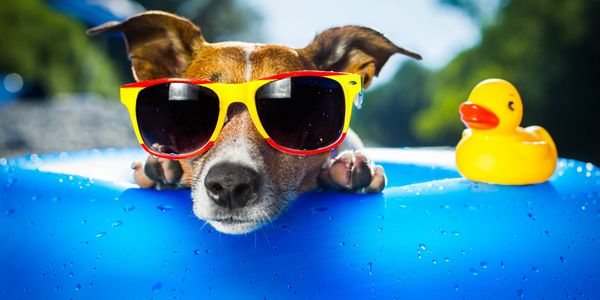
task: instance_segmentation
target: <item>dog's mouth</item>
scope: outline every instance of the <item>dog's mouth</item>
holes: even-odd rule
[[[216,218],[210,219],[206,221],[213,222],[218,222],[224,224],[230,225],[237,224],[254,223],[258,222],[257,221],[241,219],[230,216],[231,217]]]
[[[263,222],[255,220],[240,219],[231,216],[229,217],[217,218],[213,218],[205,220],[210,224],[216,229],[221,232],[225,233],[234,234],[242,234],[247,233],[256,229],[262,226]]]

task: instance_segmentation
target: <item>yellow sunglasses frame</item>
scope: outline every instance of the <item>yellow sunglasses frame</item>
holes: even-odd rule
[[[352,111],[352,105],[357,97],[362,97],[362,80],[358,74],[322,71],[295,71],[276,75],[243,83],[230,84],[213,82],[204,80],[177,78],[169,78],[150,80],[123,85],[120,89],[121,102],[125,105],[129,112],[135,134],[142,148],[154,156],[170,159],[185,159],[199,155],[208,150],[215,142],[225,124],[228,107],[234,103],[243,103],[246,107],[256,128],[262,137],[273,147],[283,152],[298,155],[312,155],[329,151],[338,146],[344,139],[349,127]],[[258,89],[268,83],[278,80],[300,76],[313,76],[329,78],[339,83],[343,89],[345,100],[345,113],[343,130],[341,135],[335,143],[315,150],[298,150],[281,146],[271,139],[265,130],[259,118],[255,102],[255,95]],[[177,154],[166,154],[155,151],[144,142],[137,121],[136,109],[137,97],[140,91],[147,87],[164,83],[186,83],[202,86],[215,92],[219,100],[219,114],[214,132],[207,143],[199,149],[189,153]]]

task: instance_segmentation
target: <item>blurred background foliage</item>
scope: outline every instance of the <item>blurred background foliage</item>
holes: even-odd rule
[[[428,70],[413,62],[405,63],[398,71],[393,80],[368,92],[364,107],[353,120],[353,128],[362,136],[367,136],[371,143],[382,146],[456,145],[464,128],[459,119],[458,105],[466,100],[472,88],[479,82],[487,78],[503,78],[513,83],[519,91],[524,102],[523,126],[538,124],[543,126],[553,135],[560,155],[600,163],[600,141],[598,81],[600,77],[600,1],[536,0],[501,2],[496,15],[492,18],[484,15],[478,7],[483,1],[469,0],[440,0],[464,11],[482,24],[481,40],[479,44],[461,53],[444,67],[438,70]]]
[[[237,40],[253,42],[260,39],[261,35],[261,25],[262,16],[255,10],[243,2],[235,0],[203,0],[199,1],[177,0],[138,0],[137,2],[149,10],[162,10],[172,12],[189,19],[196,24],[199,25],[206,40],[210,42],[218,42],[228,40]]]
[[[117,99],[119,86],[123,83],[133,81],[124,43],[121,38],[112,38],[108,35],[98,38],[89,38],[85,33],[88,27],[99,25],[86,23],[86,19],[62,11],[56,7],[84,5],[75,2],[80,0],[47,1],[43,0],[21,0],[17,1],[3,1],[0,10],[0,34],[4,41],[0,49],[0,73],[18,73],[28,85],[25,96],[39,98],[64,93],[95,92],[112,99]],[[259,27],[261,16],[249,7],[236,0],[214,0],[196,1],[174,0],[140,0],[139,3],[148,10],[154,9],[175,12],[192,20],[201,27],[208,41],[219,41],[231,39],[245,39],[252,40],[260,37]]]
[[[498,77],[511,81],[519,89],[525,105],[523,125],[542,124],[554,137],[562,156],[600,163],[600,124],[597,120],[600,106],[597,94],[600,64],[600,0],[437,0],[441,3],[461,11],[481,28],[481,42],[461,53],[441,69],[426,69],[420,62],[408,61],[399,68],[393,79],[368,91],[364,108],[353,115],[352,126],[369,145],[394,147],[407,146],[454,145],[458,142],[463,126],[459,120],[457,108],[477,83],[487,78]],[[108,35],[92,39],[85,35],[85,29],[99,24],[91,24],[82,17],[60,11],[60,2],[68,7],[80,4],[79,0],[20,0],[3,2],[0,11],[0,31],[4,41],[0,49],[0,74],[19,73],[25,82],[25,96],[48,99],[60,93],[94,92],[110,99],[117,99],[118,85],[133,81],[122,38]],[[261,16],[259,12],[240,0],[139,0],[140,9],[158,9],[173,12],[186,17],[200,25],[207,40],[214,42],[226,40],[261,41]],[[115,4],[123,0],[102,0]]]
[[[7,71],[19,74],[33,85],[29,88],[29,92],[37,96],[67,92],[96,92],[109,96],[117,97],[117,92],[114,87],[119,85],[120,81],[117,75],[114,63],[109,58],[105,52],[94,46],[85,33],[86,26],[71,18],[50,8],[45,0],[20,0],[18,1],[2,1],[0,12],[0,35],[3,41],[0,50],[0,71]]]

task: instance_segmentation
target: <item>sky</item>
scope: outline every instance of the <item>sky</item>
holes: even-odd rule
[[[425,66],[435,69],[442,67],[460,52],[476,44],[480,37],[478,27],[464,14],[456,9],[440,5],[437,0],[375,0],[371,1],[361,0],[328,1],[324,0],[246,0],[247,4],[261,13],[264,19],[263,31],[265,35],[262,42],[287,45],[298,48],[306,46],[317,33],[331,27],[354,24],[369,27],[382,33],[397,45],[415,51],[423,56],[422,62]],[[400,64],[410,58],[394,54],[380,73],[379,79],[374,81],[374,86],[383,83],[392,77]]]

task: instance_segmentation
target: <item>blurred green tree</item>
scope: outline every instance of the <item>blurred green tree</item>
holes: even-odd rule
[[[531,0],[507,2],[492,22],[484,27],[480,44],[460,54],[445,67],[429,76],[429,83],[411,87],[417,89],[425,88],[430,90],[413,92],[424,96],[420,101],[426,108],[409,111],[403,111],[409,108],[399,103],[407,101],[403,95],[391,93],[395,100],[371,99],[366,105],[365,110],[387,110],[392,114],[413,116],[408,144],[415,140],[423,144],[439,144],[454,145],[458,142],[463,126],[459,120],[457,110],[459,103],[466,100],[472,88],[481,80],[497,77],[511,81],[519,90],[524,102],[524,126],[536,124],[544,126],[554,136],[560,155],[600,163],[600,124],[597,120],[600,109],[596,88],[600,67],[600,13],[600,1],[574,0],[570,1]],[[379,89],[383,90],[393,89],[402,82],[422,75],[418,72],[413,74],[405,74]],[[375,142],[384,145],[390,145],[387,141],[397,141],[396,137],[391,134],[385,137],[376,137]],[[386,94],[378,89],[366,95],[369,99],[373,96]],[[359,127],[378,120],[371,119],[358,122]],[[387,103],[391,106],[383,108],[375,107]]]
[[[90,42],[86,35],[84,26],[68,17],[53,10],[43,0],[23,0],[21,1],[4,1],[0,10],[0,35],[3,41],[0,51],[0,72],[10,73],[14,72],[20,74],[26,81],[38,83],[45,93],[54,94],[65,92],[97,92],[107,96],[117,97],[117,91],[114,87],[119,85],[114,66],[110,59]]]
[[[488,24],[494,21],[497,11],[508,3],[509,0],[439,0],[439,2],[445,5],[457,8],[464,12],[468,16],[475,22],[481,26]]]
[[[0,29],[4,42],[0,50],[0,73],[19,73],[27,82],[39,85],[44,93],[51,95],[66,92],[97,92],[107,97],[116,99],[118,95],[118,86],[125,82],[133,81],[123,41],[119,39],[98,38],[92,39],[85,35],[85,26],[69,16],[54,10],[45,0],[23,0],[21,1],[5,1],[0,8]],[[238,39],[242,36],[250,40],[261,39],[260,26],[261,16],[248,6],[236,0],[213,0],[197,1],[175,0],[141,0],[140,3],[148,9],[159,9],[176,13],[191,19],[202,28],[204,34],[208,41],[221,41],[227,39]],[[98,46],[109,49],[102,50]]]
[[[245,3],[237,0],[138,0],[138,2],[148,10],[161,10],[171,12],[187,18],[196,24],[201,27],[205,39],[210,42],[217,42],[227,40],[243,40],[255,42],[261,38],[260,25],[263,17],[260,14]]]
[[[262,15],[246,4],[238,0],[138,0],[138,2],[148,10],[161,10],[176,14],[187,18],[200,27],[205,38],[209,42],[218,42],[228,40],[239,40],[256,42],[262,40],[261,29]],[[132,82],[133,78],[131,72],[130,65],[126,53],[125,45],[122,39],[110,39],[110,35],[94,38],[99,41],[107,41],[105,47],[119,68],[120,77],[127,79],[123,82]]]
[[[353,111],[352,127],[363,139],[365,143],[372,145],[383,145],[392,147],[407,146],[417,146],[422,144],[413,133],[412,125],[415,117],[414,112],[423,110],[427,104],[423,99],[429,99],[432,72],[423,67],[417,62],[410,61],[402,65],[389,84],[374,89],[367,94],[362,109]]]

